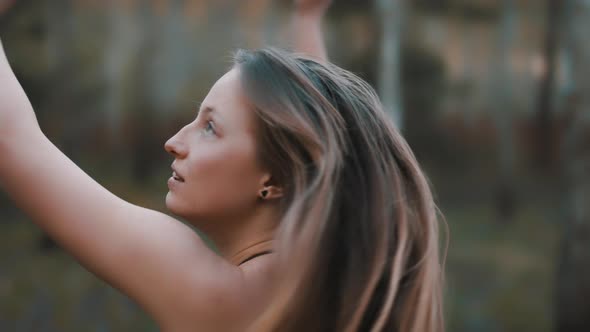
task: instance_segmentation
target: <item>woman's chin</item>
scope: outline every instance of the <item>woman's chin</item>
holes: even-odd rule
[[[179,212],[178,205],[175,198],[171,192],[168,192],[165,199],[165,205],[166,207],[171,213],[176,214]]]
[[[172,214],[180,218],[187,218],[192,215],[191,209],[187,206],[186,202],[181,201],[173,194],[169,192],[166,196],[165,205],[168,211]]]

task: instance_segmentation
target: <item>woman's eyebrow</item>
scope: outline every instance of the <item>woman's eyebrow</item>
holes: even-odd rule
[[[215,108],[211,106],[206,106],[202,111],[206,113],[209,113],[213,112],[218,113],[216,112],[215,112]],[[199,107],[197,109],[197,117],[201,112],[201,110],[202,104],[199,104]]]
[[[207,106],[202,109],[203,110],[198,110],[197,113],[197,118],[201,112],[205,113],[209,113],[212,117],[214,119],[215,119],[218,124],[221,124],[223,122],[223,118],[217,110],[212,106]]]

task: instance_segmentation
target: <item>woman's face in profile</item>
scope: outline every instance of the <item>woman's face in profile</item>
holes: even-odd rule
[[[202,103],[196,119],[185,126],[165,143],[165,150],[175,157],[172,167],[176,172],[176,177],[171,177],[168,182],[169,191],[166,197],[166,206],[173,213],[186,219],[229,218],[242,216],[250,212],[256,203],[258,191],[262,188],[265,174],[256,158],[255,114],[249,107],[242,89],[238,69],[234,68],[219,79],[214,85]]]

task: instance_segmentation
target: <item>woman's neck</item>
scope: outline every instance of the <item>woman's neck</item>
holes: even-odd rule
[[[257,210],[249,216],[237,218],[227,222],[214,223],[220,226],[214,229],[202,229],[215,244],[221,256],[235,265],[238,265],[242,259],[256,253],[271,250],[276,229],[279,222],[279,218],[275,208],[272,206],[259,206]]]

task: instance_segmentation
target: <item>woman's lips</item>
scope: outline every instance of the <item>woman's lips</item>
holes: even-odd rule
[[[183,183],[184,183],[184,179],[183,178],[178,176],[176,172],[173,172],[172,176],[167,180],[168,187],[172,189],[174,187]]]
[[[180,174],[176,171],[174,163],[171,166],[172,171],[173,171],[171,179],[173,179],[179,182],[184,182],[184,179],[181,174]]]
[[[175,180],[180,182],[184,182],[184,179],[177,174],[176,171],[173,171],[172,178]]]

